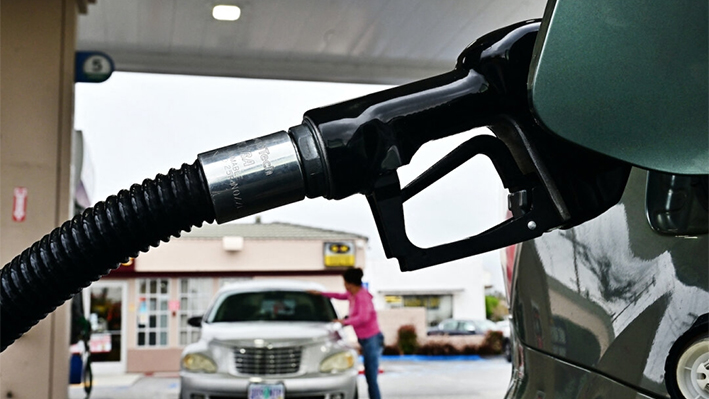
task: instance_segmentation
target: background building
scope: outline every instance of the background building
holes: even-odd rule
[[[395,262],[376,262],[365,267],[365,251],[367,238],[354,234],[283,223],[207,225],[151,250],[119,268],[84,291],[84,307],[94,332],[91,341],[95,372],[101,373],[129,373],[175,371],[179,369],[179,360],[183,347],[199,339],[199,329],[186,324],[190,317],[203,315],[214,293],[225,284],[252,279],[299,279],[319,283],[328,291],[344,292],[341,273],[345,268],[355,266],[365,269],[365,282],[373,295],[387,344],[396,343],[396,332],[402,324],[413,324],[423,338],[428,327],[450,317],[477,319],[485,319],[484,296],[485,274],[479,261],[472,259],[450,263],[444,266],[403,274]],[[332,301],[341,317],[348,313],[348,301]],[[354,333],[348,329],[350,341],[355,342]]]
[[[131,262],[120,267],[85,291],[84,304],[94,331],[91,344],[96,372],[149,372],[178,370],[180,355],[184,346],[197,340],[199,336],[199,329],[189,326],[186,321],[191,317],[203,315],[212,297],[222,285],[243,280],[284,278],[305,280],[318,283],[331,291],[343,291],[342,273],[345,268],[354,266],[364,268],[366,238],[358,235],[303,226],[279,223],[263,224],[242,224],[207,225],[142,254]],[[340,314],[347,314],[347,301],[335,301],[334,305]]]
[[[485,319],[485,287],[489,281],[489,273],[485,271],[479,258],[472,257],[412,272],[402,273],[395,262],[370,262],[365,275],[370,284],[370,291],[374,294],[377,306],[382,309],[393,309],[415,307],[426,307],[426,325],[430,327],[447,318],[474,319]]]

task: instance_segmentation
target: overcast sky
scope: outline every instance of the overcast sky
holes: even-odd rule
[[[286,129],[301,122],[303,113],[307,110],[382,90],[385,86],[147,74],[116,72],[108,81],[98,84],[76,84],[75,128],[82,131],[93,166],[94,180],[91,201],[96,202],[129,186],[185,163],[192,163],[201,152]],[[414,243],[423,247],[471,236],[499,223],[504,213],[504,193],[492,165],[485,157],[477,157],[406,203],[407,233]],[[262,222],[287,222],[360,234],[369,237],[368,259],[377,261],[385,258],[372,216],[365,198],[361,194],[339,201],[309,199],[261,214]],[[457,145],[473,135],[488,133],[482,129],[425,145],[416,155],[411,165],[400,169],[401,181],[405,184]],[[502,275],[499,264],[499,252],[481,255],[482,264],[491,272],[493,285],[502,292]],[[239,222],[253,222],[255,217],[247,217]]]

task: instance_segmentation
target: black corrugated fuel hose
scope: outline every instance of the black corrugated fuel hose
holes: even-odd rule
[[[3,350],[53,310],[82,289],[117,267],[122,262],[153,246],[197,225],[214,220],[214,213],[203,174],[197,163],[170,170],[167,175],[159,175],[153,180],[147,180],[96,204],[52,231],[12,260],[0,273],[1,292],[0,297],[0,335]]]
[[[316,191],[322,192],[322,172],[312,136],[307,128],[298,126],[287,132],[282,132],[201,154],[197,162],[137,184],[87,209],[40,239],[6,265],[0,272],[0,338],[2,351],[47,315],[83,288],[107,274],[121,263],[180,234],[206,222],[231,220],[299,200]],[[310,177],[302,177],[305,170]],[[310,155],[303,160],[301,154]]]

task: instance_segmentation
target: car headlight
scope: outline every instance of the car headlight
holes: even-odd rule
[[[185,369],[190,371],[197,372],[214,373],[218,370],[214,361],[208,357],[201,354],[195,353],[193,354],[187,354],[182,360],[182,364]]]
[[[335,372],[341,372],[353,367],[355,363],[355,359],[353,354],[348,351],[346,352],[341,352],[330,356],[326,358],[321,362],[320,367],[320,372],[326,373]]]

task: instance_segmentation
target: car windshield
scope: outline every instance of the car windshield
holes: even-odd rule
[[[232,294],[223,299],[214,313],[211,322],[235,322],[258,321],[295,321],[328,322],[337,317],[330,301],[326,297],[318,295],[312,295],[305,292],[291,291],[264,291],[260,292],[238,293]]]
[[[472,322],[476,325],[478,331],[481,332],[486,332],[490,330],[494,330],[497,328],[495,324],[491,321],[486,319],[484,320],[476,320]]]

